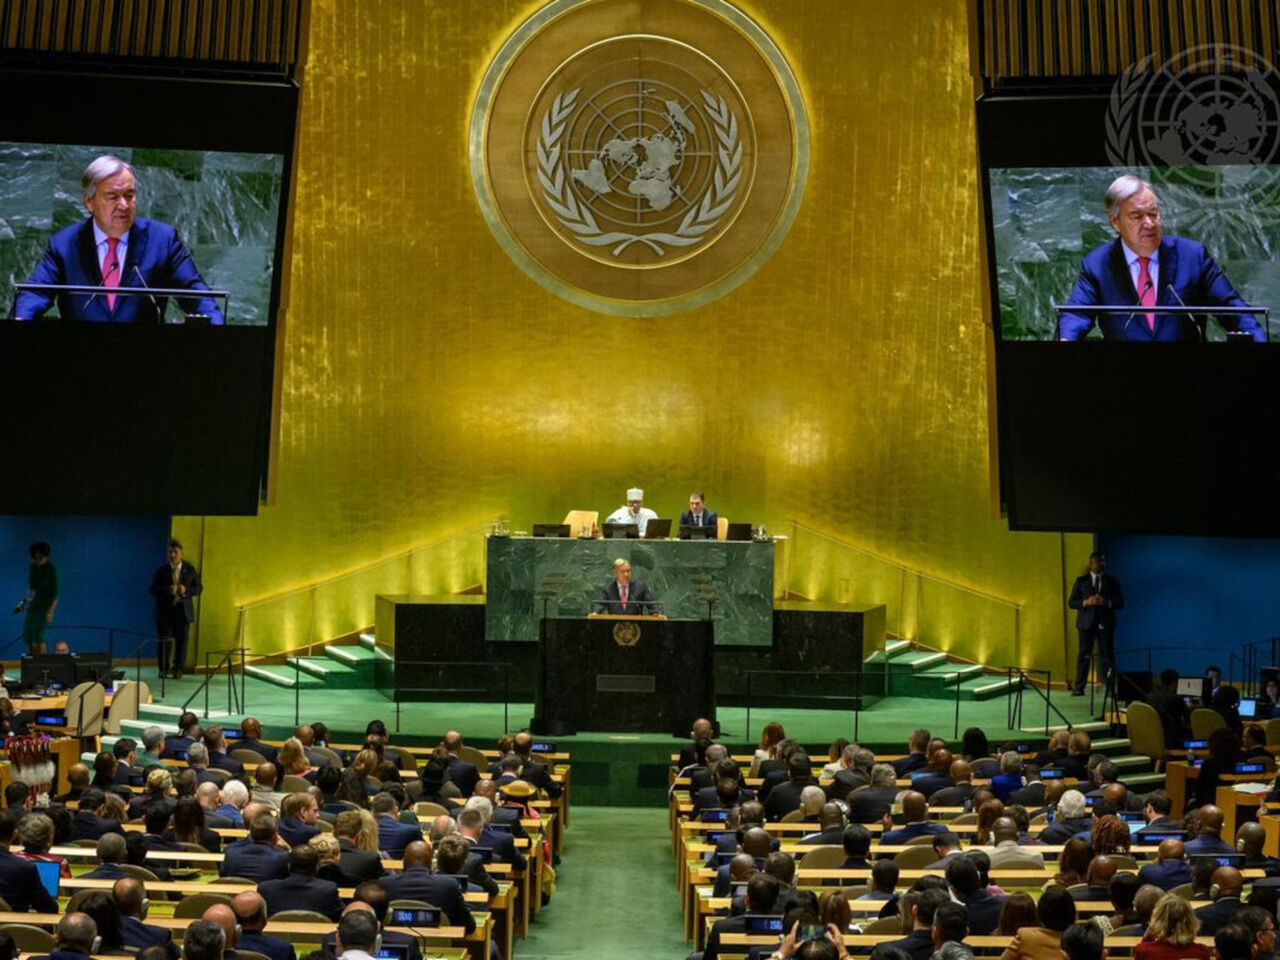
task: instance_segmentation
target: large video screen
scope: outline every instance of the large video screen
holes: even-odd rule
[[[10,469],[0,472],[0,513],[115,514],[253,514],[265,490],[292,151],[298,90],[288,79],[177,76],[0,67],[7,105],[0,117],[0,428],[12,441]],[[103,103],[129,105],[128,109],[101,110]]]
[[[1225,95],[1184,106],[1161,122],[1131,121],[1133,142],[1118,140],[1115,99],[1104,84],[1099,90],[1058,94],[1046,89],[983,94],[977,105],[989,288],[994,334],[1000,493],[1011,528],[1243,536],[1280,536],[1280,500],[1267,492],[1280,465],[1280,452],[1271,438],[1280,352],[1280,152],[1270,156],[1261,147],[1275,138],[1271,126],[1255,124]]]

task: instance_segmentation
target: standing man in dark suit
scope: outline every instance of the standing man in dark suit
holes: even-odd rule
[[[1114,645],[1115,613],[1125,605],[1119,581],[1105,572],[1106,556],[1096,551],[1090,555],[1088,571],[1076,579],[1069,598],[1069,607],[1077,611],[1076,622],[1079,637],[1076,679],[1072,696],[1083,696],[1088,674],[1090,655],[1096,640],[1099,651],[1099,669],[1109,676],[1114,664]]]
[[[717,513],[706,508],[702,492],[694,490],[689,499],[689,509],[682,511],[679,523],[681,527],[688,526],[707,527],[714,531],[718,529],[718,517]]]
[[[624,558],[616,558],[613,563],[613,579],[599,591],[593,605],[592,614],[633,615],[648,615],[656,612],[657,601],[647,586],[640,580],[632,581],[632,565]]]
[[[288,874],[282,878],[259,883],[259,892],[265,900],[268,916],[284,910],[310,910],[320,913],[335,922],[342,916],[342,903],[338,895],[338,887],[334,882],[317,878],[318,856],[314,848],[305,845],[294,847],[287,856]]]
[[[196,292],[209,290],[173,225],[136,217],[137,190],[132,166],[117,157],[104,154],[88,164],[81,177],[82,200],[89,216],[51,236],[44,256],[27,280],[31,284],[54,285],[103,286],[103,294],[60,294],[54,291],[23,291],[15,301],[14,316],[20,320],[35,320],[51,307],[56,296],[61,320],[117,323],[162,322],[167,297],[119,296],[110,291],[116,287],[182,288]],[[193,297],[180,300],[185,311],[207,315],[213,324],[221,325],[225,318],[210,297]]]
[[[1122,175],[1112,182],[1105,197],[1106,212],[1117,237],[1085,255],[1078,279],[1066,302],[1075,306],[1134,305],[1134,312],[1107,314],[1063,312],[1056,331],[1058,340],[1077,341],[1085,339],[1096,323],[1106,340],[1147,341],[1205,341],[1204,314],[1213,313],[1213,307],[1248,307],[1201,242],[1163,234],[1159,199],[1150,184],[1133,175]],[[1248,335],[1254,341],[1264,341],[1267,336],[1254,315],[1219,316],[1218,322],[1228,330]],[[1205,307],[1204,313],[1193,317],[1161,313],[1158,306]]]
[[[168,550],[168,561],[154,570],[149,590],[155,601],[155,618],[158,638],[162,641],[171,640],[173,644],[159,643],[160,675],[168,674],[177,679],[181,677],[185,662],[188,628],[195,618],[193,599],[202,592],[202,583],[197,569],[183,560],[183,546],[177,539],[170,539]]]

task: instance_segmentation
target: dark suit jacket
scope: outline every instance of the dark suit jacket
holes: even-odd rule
[[[1119,582],[1115,577],[1104,572],[1099,577],[1099,587],[1095,590],[1091,573],[1086,572],[1075,580],[1068,603],[1069,607],[1077,611],[1076,626],[1078,630],[1087,630],[1097,625],[1109,631],[1113,630],[1115,625],[1115,612],[1123,608],[1124,600]],[[1085,606],[1084,601],[1096,594],[1104,599],[1104,604],[1099,606]]]
[[[972,783],[968,782],[963,782],[939,791],[929,798],[932,805],[942,807],[963,806],[969,802],[974,790]]]
[[[15,912],[26,912],[33,909],[41,913],[59,913],[58,904],[48,893],[41,881],[34,862],[13,855],[6,849],[0,849],[0,895]]]
[[[492,896],[498,894],[498,888],[497,884],[485,869],[483,863],[478,854],[469,854],[460,873],[468,876],[471,882]]]
[[[247,738],[243,738],[235,742],[234,749],[246,749],[254,751],[270,762],[275,762],[278,754],[278,748],[274,746],[267,744],[257,739]]]
[[[900,828],[889,831],[885,831],[880,840],[881,845],[899,845],[904,844],[920,836],[931,835],[936,835],[947,831],[947,825],[939,821],[925,821],[916,823],[909,823]]]
[[[1145,701],[1156,710],[1160,718],[1165,737],[1166,750],[1181,749],[1184,733],[1189,727],[1189,710],[1185,701],[1177,694],[1176,689],[1160,687],[1150,693]]]
[[[1245,906],[1238,897],[1228,898],[1224,897],[1208,905],[1195,910],[1196,916],[1200,922],[1198,936],[1213,936],[1219,928],[1227,924],[1234,916],[1240,910]]]
[[[266,902],[268,916],[283,910],[313,910],[336,922],[341,916],[343,905],[338,895],[338,886],[332,882],[294,873],[279,879],[268,880],[259,884],[258,890]]]
[[[704,505],[702,516],[701,525],[709,528],[714,531],[718,526],[718,516],[716,512],[706,509]],[[686,509],[680,514],[679,526],[694,525],[695,521],[691,509]]]
[[[1008,803],[1012,805],[1022,805],[1030,809],[1044,805],[1044,784],[1040,781],[1035,781],[1009,794]]]
[[[543,791],[550,798],[558,798],[563,790],[563,786],[553,780],[548,766],[531,760],[526,760],[521,769],[520,778]]]
[[[1165,235],[1157,252],[1158,268],[1155,307],[1129,313],[1104,315],[1064,312],[1059,321],[1056,339],[1083,340],[1096,322],[1106,340],[1153,341],[1201,341],[1205,338],[1203,314],[1195,320],[1158,312],[1159,306],[1248,306],[1200,242],[1180,237]],[[1085,254],[1078,279],[1066,303],[1082,305],[1139,305],[1140,299],[1119,237]],[[1265,338],[1254,315],[1218,318],[1224,328],[1249,333],[1256,342]],[[1156,313],[1154,331],[1147,325],[1146,312]]]
[[[1234,847],[1220,838],[1209,834],[1200,834],[1194,839],[1185,843],[1184,848],[1185,854],[1189,857],[1195,855],[1213,855],[1234,854],[1236,851]]]
[[[1040,834],[1040,840],[1046,844],[1063,844],[1082,831],[1089,831],[1092,826],[1092,818],[1088,816],[1063,820],[1058,820],[1046,827]]]
[[[179,952],[173,942],[171,932],[163,928],[149,925],[136,917],[126,916],[121,918],[124,945],[140,950],[150,946],[162,946],[173,960],[177,960]]]
[[[245,771],[242,763],[231,758],[226,753],[218,752],[209,754],[209,766],[218,769],[225,770],[236,777],[245,777]]]
[[[183,559],[179,577],[180,584],[186,587],[186,593],[180,598],[176,598],[168,591],[173,584],[171,568],[167,562],[157,567],[152,576],[149,591],[155,599],[154,610],[157,620],[168,617],[174,606],[180,606],[187,622],[194,622],[194,611],[193,598],[202,592],[202,581],[196,568]],[[180,602],[175,604],[175,598]]]
[[[628,587],[628,601],[624,607],[621,601],[619,588],[616,578],[599,590],[593,606],[593,612],[598,613],[625,615],[647,615],[657,612],[656,598],[642,581],[633,579]]]
[[[165,750],[161,753],[162,758],[173,759],[177,759],[180,755],[184,757],[187,750],[194,742],[194,738],[183,736],[165,737]],[[148,928],[151,929],[161,929],[159,928]]]
[[[803,837],[796,843],[806,845],[827,845],[842,846],[844,827],[837,825]]]
[[[871,787],[850,795],[848,801],[850,822],[867,823],[878,821],[889,811],[898,792],[898,787]]]
[[[306,844],[310,838],[316,835],[320,832],[319,828],[295,818],[278,820],[278,831],[281,837],[292,846],[296,846]]]
[[[339,864],[342,871],[361,882],[368,880],[377,879],[385,875],[386,871],[377,853],[361,850],[345,839],[340,839],[340,853]]]
[[[847,768],[838,770],[834,775],[831,782],[826,789],[829,799],[836,800],[845,800],[853,790],[866,785],[870,781],[867,772]]]
[[[475,766],[454,755],[450,755],[448,762],[446,774],[448,780],[457,786],[461,794],[465,797],[471,796],[479,779],[479,774]]]
[[[922,794],[927,798],[944,789],[949,788],[952,784],[951,778],[947,775],[943,774],[930,773],[924,775],[913,777],[911,781],[911,789]]]
[[[904,938],[895,941],[883,942],[875,947],[871,953],[872,960],[877,960],[884,956],[886,948],[897,948],[903,951],[913,960],[929,960],[934,951],[931,929],[914,930]]]
[[[123,878],[126,875],[119,864],[113,863],[103,863],[98,865],[95,869],[83,875],[84,878],[91,879],[106,879],[115,880]]]
[[[86,811],[77,810],[72,819],[71,841],[86,839],[96,840],[107,833],[115,833],[124,834],[123,826],[115,820],[96,816]]]
[[[979,890],[969,897],[965,904],[968,912],[969,931],[971,935],[988,935],[995,931],[1006,898],[995,896],[983,890]]]
[[[206,826],[200,833],[199,845],[210,852],[216,853],[221,852],[222,839],[220,834]],[[173,846],[169,849],[179,849],[176,845],[178,842],[171,829],[165,833],[162,839]]]
[[[925,754],[914,752],[891,762],[891,764],[899,778],[907,777],[912,771],[926,768],[927,762]]]
[[[172,225],[137,217],[128,234],[125,259],[117,276],[119,287],[183,288],[195,291],[209,290],[191,257]],[[99,264],[91,216],[54,234],[27,282],[38,284],[98,286],[104,280]],[[109,307],[105,295],[57,294],[58,309],[62,320],[126,323],[159,323],[167,298],[140,296],[116,296],[114,309]],[[51,307],[55,296],[50,292],[23,292],[16,301],[15,317],[34,320]],[[206,297],[179,299],[184,311],[207,314],[215,325],[225,321],[214,300]]]
[[[480,836],[478,845],[492,849],[495,860],[512,864],[518,871],[526,868],[526,859],[515,846],[513,837],[510,833],[485,827]]]
[[[1063,771],[1064,778],[1073,778],[1083,781],[1087,780],[1087,771],[1088,755],[1081,753],[1065,756],[1056,766]]]
[[[266,881],[284,878],[288,872],[288,853],[282,849],[268,844],[255,842],[247,837],[227,846],[224,853],[224,858],[219,870],[220,875],[242,877],[253,880],[261,884]]]
[[[464,927],[469,934],[475,929],[475,921],[460,892],[457,883],[450,877],[438,875],[424,867],[414,867],[382,880],[391,900],[406,899],[423,901],[441,909],[449,919],[451,925]]]
[[[267,935],[261,932],[241,932],[237,939],[237,948],[246,951],[259,953],[273,960],[295,960],[296,956],[295,948],[288,941]]]
[[[766,817],[770,820],[779,820],[787,814],[800,808],[800,795],[805,786],[817,786],[817,781],[811,778],[806,778],[802,780],[789,780],[779,784],[771,790],[764,804]]]
[[[408,844],[423,839],[421,829],[416,826],[401,823],[389,816],[381,815],[377,817],[377,822],[380,850],[389,854],[395,859],[401,858]]]
[[[1167,892],[1177,886],[1191,882],[1192,876],[1192,868],[1186,860],[1157,862],[1148,863],[1142,866],[1138,873],[1138,879],[1141,884],[1152,884]]]

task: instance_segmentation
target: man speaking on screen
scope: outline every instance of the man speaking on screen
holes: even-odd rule
[[[82,285],[102,288],[90,293],[69,293],[54,291],[21,291],[13,311],[17,320],[33,320],[44,314],[56,300],[62,320],[119,323],[157,323],[163,319],[166,298],[148,294],[126,295],[113,293],[114,288],[180,288],[196,291],[209,290],[188,251],[172,225],[137,217],[137,187],[133,167],[115,156],[103,155],[89,164],[81,178],[82,195],[89,217],[52,235],[45,253],[27,283],[44,285]],[[184,311],[207,316],[214,325],[225,321],[212,298],[180,298]]]
[[[1080,306],[1135,305],[1135,311],[1120,313],[1062,312],[1056,338],[1065,341],[1083,340],[1097,323],[1105,340],[1150,341],[1204,341],[1204,316],[1160,312],[1160,306],[1213,308],[1248,306],[1200,242],[1163,234],[1159,199],[1150,184],[1135,176],[1123,175],[1112,182],[1105,199],[1107,215],[1118,237],[1088,253],[1067,303]],[[1265,334],[1253,315],[1218,316],[1225,329],[1249,335],[1254,341],[1265,341]]]

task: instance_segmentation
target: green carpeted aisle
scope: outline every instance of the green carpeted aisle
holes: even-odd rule
[[[690,951],[683,939],[682,920],[675,888],[666,810],[660,808],[574,807],[565,845],[556,895],[531,928],[527,940],[515,942],[517,960],[540,960],[544,958],[582,958],[586,960],[633,960],[641,956],[682,958]]]

